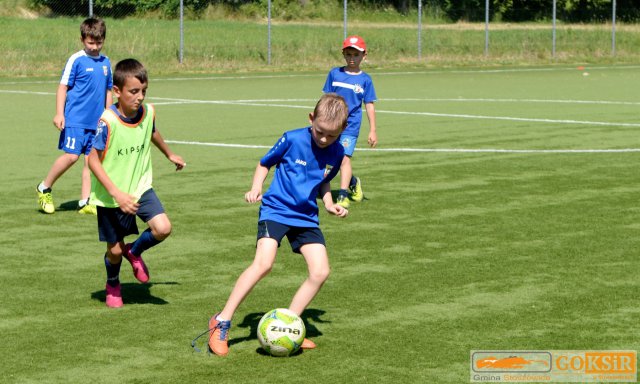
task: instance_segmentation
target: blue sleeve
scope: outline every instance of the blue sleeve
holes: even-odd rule
[[[377,99],[373,83],[373,82],[370,77],[368,83],[365,88],[365,92],[363,100],[364,100],[364,103],[371,103],[376,101]]]
[[[287,151],[289,147],[289,141],[285,133],[275,144],[269,152],[260,160],[260,164],[268,168],[270,168],[275,165],[279,163],[284,156]]]
[[[110,61],[108,61],[108,71],[107,86],[107,90],[111,90],[113,87],[113,80],[111,66]]]
[[[99,120],[94,139],[92,147],[97,150],[101,151],[105,149],[108,136],[108,126],[103,120]]]
[[[325,181],[322,183],[328,183],[335,178],[340,170],[340,166],[338,165],[339,166],[334,166],[331,170],[329,174],[325,177]],[[344,151],[343,152],[344,154]]]
[[[74,60],[74,61],[69,72],[69,75],[66,81],[66,85],[70,88],[72,88],[75,84],[76,76],[78,69],[78,60]]]
[[[325,82],[323,89],[323,93],[327,93],[332,92],[332,81],[333,83],[332,76],[332,71],[330,71]]]

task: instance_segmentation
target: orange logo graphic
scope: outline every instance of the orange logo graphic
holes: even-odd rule
[[[547,361],[541,360],[528,360],[524,358],[517,356],[511,356],[504,358],[498,358],[491,356],[489,357],[483,358],[476,361],[476,368],[479,369],[485,368],[500,369],[512,369],[517,370],[525,368],[528,364],[541,363],[548,367],[549,365]]]

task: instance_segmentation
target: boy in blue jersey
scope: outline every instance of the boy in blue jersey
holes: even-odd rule
[[[108,243],[104,259],[107,275],[105,303],[108,307],[117,308],[123,306],[119,276],[122,258],[126,258],[132,266],[135,278],[145,284],[149,279],[149,272],[142,258],[143,252],[165,240],[171,233],[172,225],[152,186],[151,142],[180,170],[186,165],[182,157],[172,152],[155,126],[155,110],[153,106],[144,102],[148,85],[148,76],[145,67],[136,59],[126,59],[116,63],[113,92],[119,101],[103,112],[98,123],[94,143],[88,158],[92,176],[91,201],[97,205],[99,240]],[[133,243],[124,244],[125,236],[139,233],[136,223],[136,215],[149,226]]]
[[[89,198],[91,185],[87,157],[90,152],[98,120],[104,109],[112,104],[112,78],[111,65],[108,57],[100,54],[106,35],[106,27],[103,20],[95,18],[90,18],[83,21],[80,28],[82,42],[84,49],[72,55],[66,63],[56,94],[56,114],[53,119],[53,124],[60,132],[58,148],[65,152],[53,164],[45,179],[37,187],[39,208],[45,213],[50,214],[56,212],[52,196],[52,188],[57,179],[76,163],[83,153],[85,158],[82,174],[81,194],[77,212],[85,214],[96,214],[95,206],[89,204]]]
[[[223,356],[228,353],[228,334],[232,318],[237,308],[257,283],[271,271],[281,239],[286,235],[294,252],[301,253],[307,263],[309,274],[292,299],[289,309],[299,316],[318,292],[327,278],[330,270],[324,237],[319,227],[317,196],[321,198],[328,213],[344,218],[349,210],[333,203],[329,181],[337,174],[345,152],[337,140],[346,125],[348,113],[347,106],[343,98],[335,94],[325,94],[318,102],[313,113],[309,115],[311,126],[286,132],[260,161],[256,167],[251,190],[245,194],[245,200],[250,203],[261,202],[257,232],[256,254],[253,262],[239,277],[222,311],[209,320],[209,347],[215,354]],[[276,170],[268,191],[263,196],[262,188],[270,168],[275,166]],[[315,348],[315,343],[305,338],[301,348],[308,349]]]
[[[377,146],[377,139],[374,103],[377,98],[371,77],[360,69],[360,65],[367,55],[365,41],[359,36],[351,36],[343,41],[343,56],[346,62],[346,66],[333,68],[328,75],[323,89],[324,93],[333,92],[343,97],[347,103],[349,110],[349,114],[347,126],[339,140],[345,150],[345,156],[341,167],[340,188],[336,203],[348,209],[351,200],[359,202],[363,200],[364,196],[360,179],[353,175],[351,160],[359,134],[362,118],[362,106],[364,102],[369,124],[369,133],[367,142],[372,147]]]

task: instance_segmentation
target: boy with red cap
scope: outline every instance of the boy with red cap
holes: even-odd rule
[[[342,133],[339,140],[345,150],[345,156],[340,168],[340,189],[337,199],[337,204],[345,208],[349,207],[350,199],[357,202],[362,201],[364,196],[360,179],[353,175],[351,161],[359,134],[362,118],[362,104],[364,103],[369,123],[369,133],[367,142],[372,147],[377,146],[377,138],[374,103],[377,98],[371,77],[360,69],[361,62],[366,58],[367,52],[366,44],[362,37],[353,35],[343,41],[342,53],[347,66],[332,68],[328,75],[323,89],[323,93],[336,93],[346,100],[349,110],[349,115],[346,129]]]

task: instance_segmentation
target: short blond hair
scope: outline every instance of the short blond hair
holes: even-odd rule
[[[349,114],[348,107],[344,98],[335,93],[325,93],[317,103],[313,112],[314,118],[326,122],[330,122],[335,124],[335,127],[338,127],[343,130],[347,124],[347,119]]]

